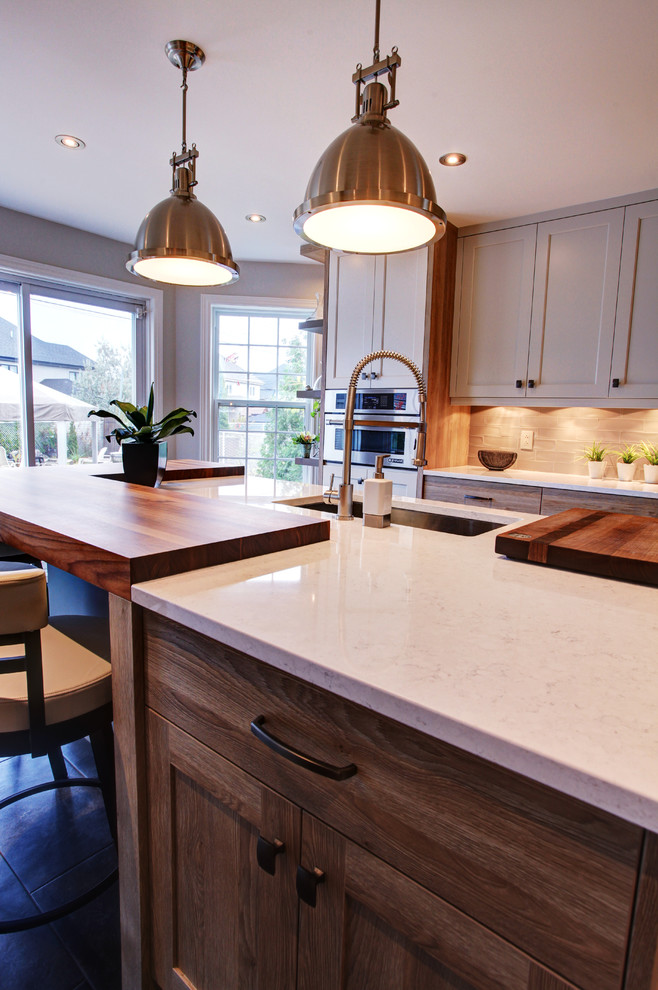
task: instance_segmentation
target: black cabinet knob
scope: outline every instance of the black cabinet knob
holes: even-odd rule
[[[620,384],[620,379],[618,378],[613,378],[612,381],[612,387],[615,388],[619,388]]]
[[[531,379],[529,379],[528,382],[528,388],[534,389],[535,387],[535,380]]]
[[[315,907],[317,899],[317,888],[321,883],[325,882],[325,874],[320,870],[317,867],[310,871],[299,865],[297,869],[296,880],[296,886],[298,897],[311,907]]]
[[[519,379],[517,379],[515,383],[515,387],[518,388],[522,388],[524,384],[523,380]]]
[[[272,843],[260,834],[257,843],[257,861],[260,868],[271,875],[275,875],[276,863],[276,857],[285,851],[285,844],[277,838]]]

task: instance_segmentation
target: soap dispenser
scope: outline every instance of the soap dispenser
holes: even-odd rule
[[[363,525],[371,527],[382,528],[390,525],[391,519],[392,493],[392,482],[384,477],[383,468],[383,461],[388,455],[377,455],[374,477],[364,481],[363,510]]]

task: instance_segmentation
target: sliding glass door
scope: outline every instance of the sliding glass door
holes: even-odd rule
[[[113,399],[143,402],[147,392],[145,351],[145,306],[142,302],[92,292],[17,281],[0,283],[0,467],[6,458],[7,465],[73,465],[94,462],[118,455],[117,444],[105,441],[106,423],[87,416],[91,409],[105,407]]]

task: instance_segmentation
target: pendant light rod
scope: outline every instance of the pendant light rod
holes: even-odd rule
[[[375,63],[380,60],[379,34],[380,24],[380,16],[381,0],[376,0],[375,25],[374,43],[373,54]]]
[[[183,80],[181,88],[182,90],[182,152],[185,153],[187,149],[186,140],[186,104],[188,87],[187,82],[187,68],[184,66],[182,70],[182,76]]]

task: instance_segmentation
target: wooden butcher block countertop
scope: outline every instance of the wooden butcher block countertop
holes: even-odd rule
[[[329,522],[216,499],[211,501],[181,492],[147,488],[104,477],[78,473],[76,468],[48,468],[38,467],[0,472],[0,540],[31,554],[127,600],[133,583],[319,542],[329,538]]]

